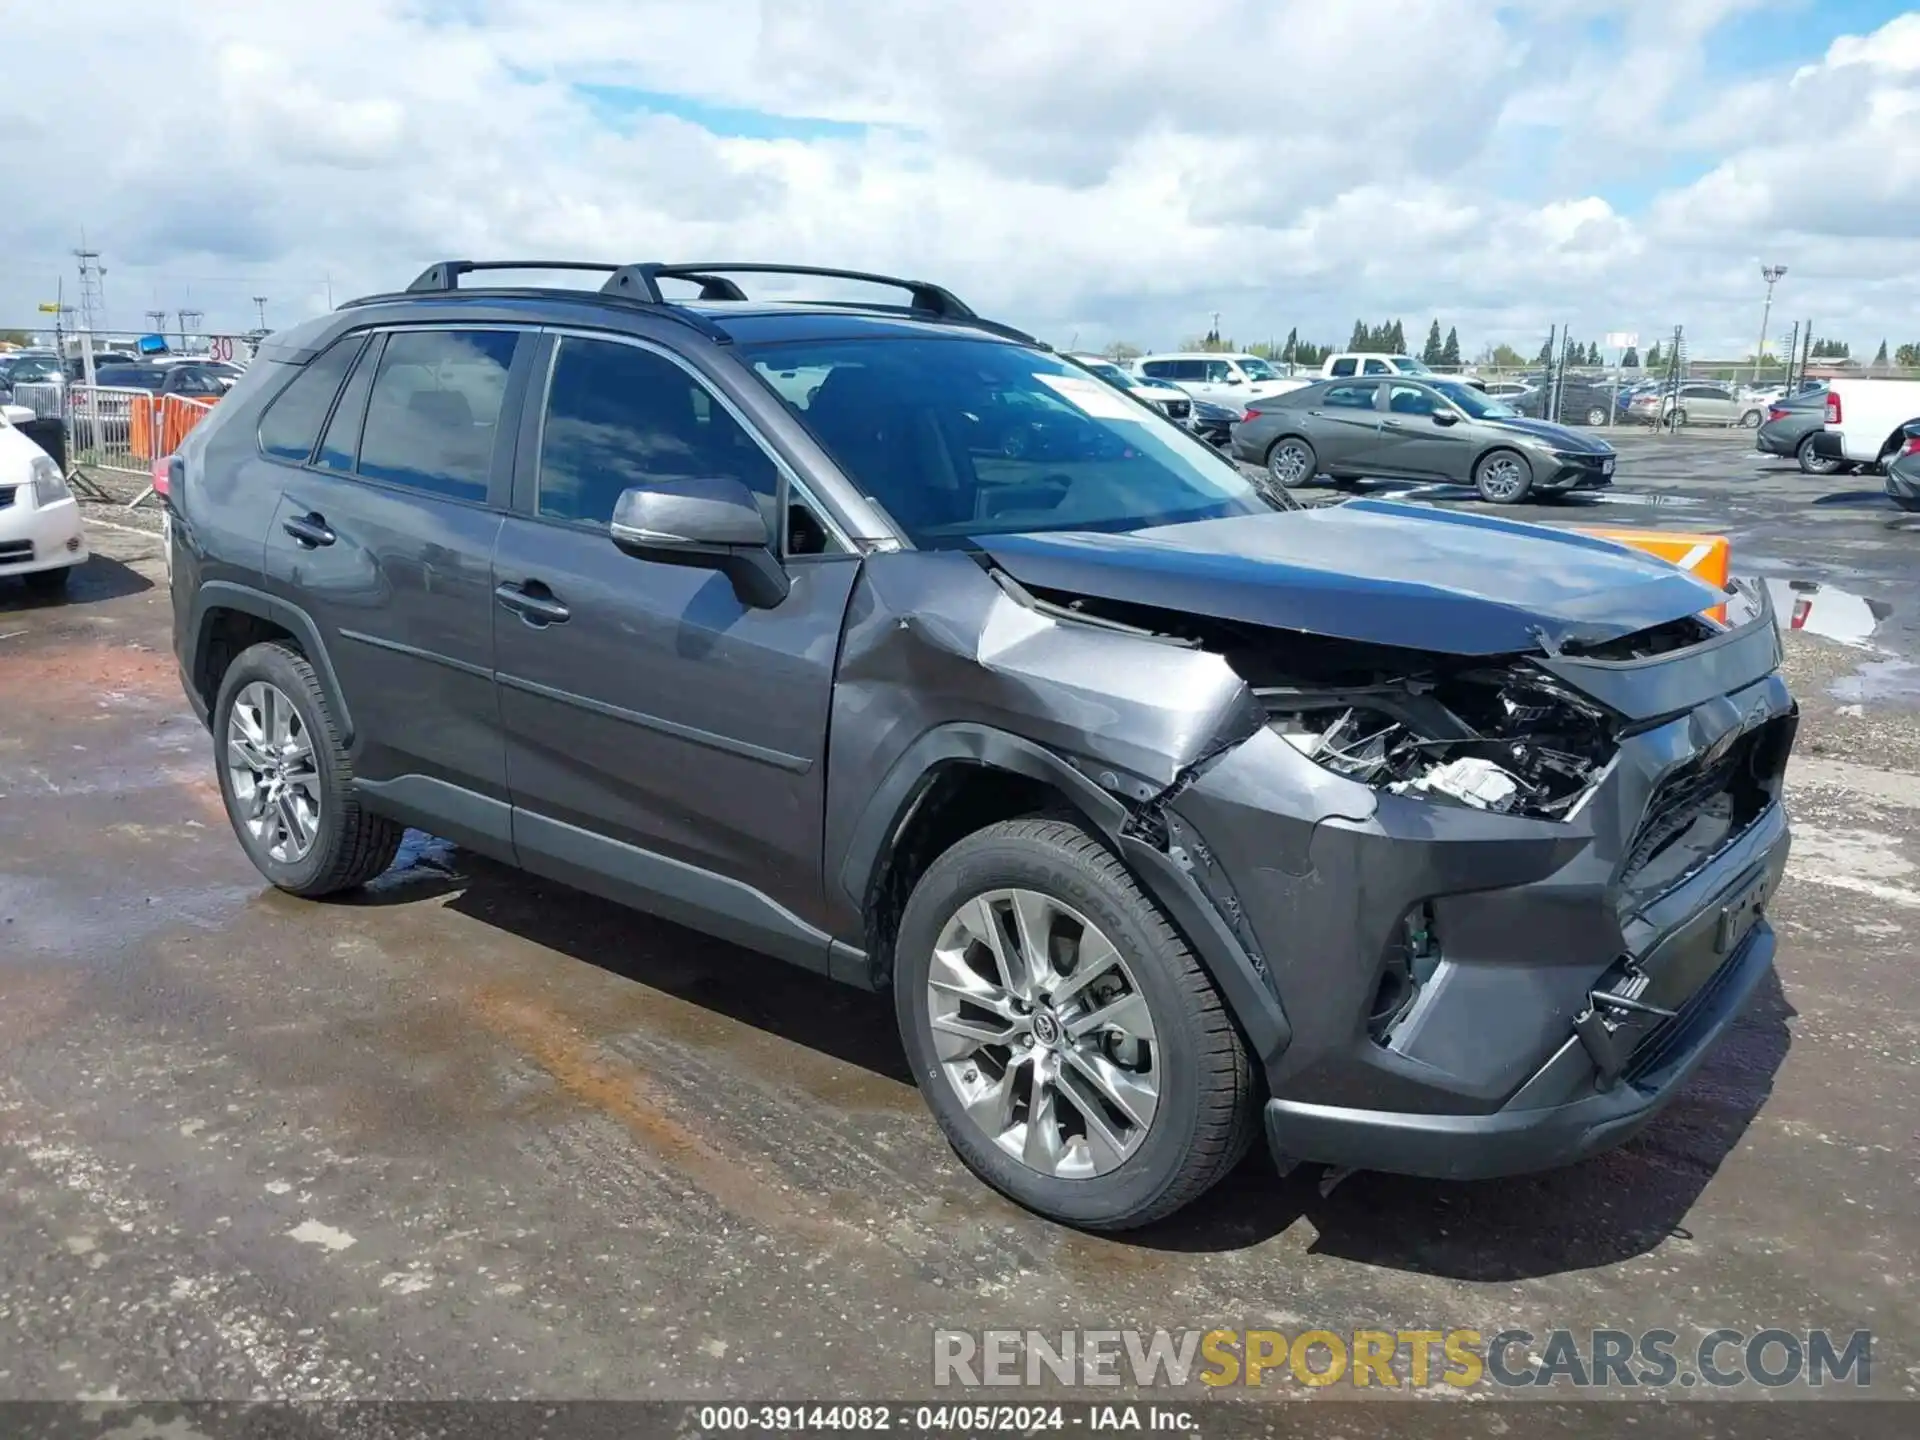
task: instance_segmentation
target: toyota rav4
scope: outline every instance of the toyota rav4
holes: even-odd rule
[[[1773,962],[1765,907],[1788,853],[1781,783],[1796,724],[1770,610],[1722,622],[1730,596],[1657,559],[1573,533],[1380,500],[1289,509],[1185,431],[931,283],[769,265],[526,266],[606,272],[599,290],[460,284],[509,263],[442,262],[411,284],[279,333],[173,461],[169,485],[176,650],[240,845],[273,885],[314,898],[365,883],[393,861],[404,825],[893,997],[902,1043],[931,1111],[962,1160],[989,1184],[1041,1213],[1093,1229],[1142,1225],[1201,1195],[1263,1134],[1275,1158],[1443,1177],[1486,1176],[1568,1163],[1622,1140],[1675,1096]],[[762,273],[899,288],[906,303],[752,301],[741,287]]]

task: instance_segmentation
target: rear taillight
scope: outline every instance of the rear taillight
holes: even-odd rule
[[[1909,456],[1920,455],[1920,435],[1908,437],[1900,453],[1903,458]]]
[[[1840,395],[1836,393],[1829,393],[1825,405],[1825,423],[1830,424],[1841,424],[1843,417],[1843,409]]]
[[[1255,408],[1247,408],[1239,419],[1241,423],[1249,422],[1259,417],[1262,412]]]
[[[1788,411],[1782,407],[1774,406],[1769,408],[1768,415],[1769,422],[1776,422],[1784,419],[1788,416]]]
[[[1796,600],[1790,620],[1790,628],[1796,630],[1802,629],[1810,613],[1812,601],[1806,597]]]
[[[165,500],[170,491],[171,471],[173,456],[156,457],[150,464],[150,481],[154,494]]]

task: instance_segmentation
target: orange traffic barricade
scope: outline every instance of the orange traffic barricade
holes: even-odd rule
[[[186,435],[211,409],[215,400],[167,395],[135,400],[131,404],[129,442],[132,453],[138,459],[150,461],[172,454]]]
[[[1583,527],[1580,532],[1650,553],[1694,574],[1704,581],[1724,591],[1730,577],[1730,545],[1726,537],[1712,534],[1624,528]],[[1711,619],[1725,623],[1726,607],[1720,604],[1705,612]]]

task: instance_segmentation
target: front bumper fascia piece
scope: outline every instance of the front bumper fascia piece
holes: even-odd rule
[[[1379,793],[1329,777],[1272,732],[1260,732],[1201,774],[1170,806],[1176,839],[1205,862],[1211,900],[1234,918],[1286,1014],[1292,1041],[1267,1066],[1266,1132],[1276,1159],[1447,1178],[1485,1177],[1564,1165],[1619,1143],[1669,1103],[1710,1053],[1770,970],[1776,941],[1763,911],[1785,868],[1790,838],[1780,790],[1799,715],[1776,665],[1777,641],[1756,631],[1726,647],[1647,665],[1624,664],[1612,679],[1659,699],[1692,693],[1691,708],[1635,722],[1599,782],[1568,821],[1545,821]],[[1732,756],[1744,768],[1742,810],[1712,811],[1648,860],[1648,829],[1680,781]],[[1381,993],[1411,915],[1437,942],[1412,995],[1383,1013]],[[1730,665],[1740,654],[1769,656],[1730,691],[1701,697],[1699,665]]]

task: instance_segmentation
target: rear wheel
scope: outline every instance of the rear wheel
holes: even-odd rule
[[[1514,504],[1525,498],[1532,485],[1532,470],[1525,458],[1514,450],[1500,449],[1488,453],[1477,462],[1473,474],[1474,485],[1483,499],[1495,504]]]
[[[1673,429],[1684,427],[1688,424],[1688,416],[1684,408],[1674,408],[1669,415],[1669,423]]]
[[[1037,818],[998,823],[964,839],[936,859],[917,883],[901,920],[894,977],[897,1020],[922,1093],[957,1154],[981,1179],[1024,1206],[1069,1224],[1112,1231],[1143,1225],[1172,1213],[1207,1190],[1242,1157],[1254,1136],[1257,1108],[1252,1066],[1218,993],[1180,937],[1111,853],[1072,821]]]
[[[1590,427],[1599,427],[1605,424],[1607,416],[1606,411],[1596,406],[1588,409],[1585,418],[1585,423]]]
[[[1317,456],[1310,442],[1300,436],[1287,436],[1277,440],[1267,453],[1266,466],[1269,477],[1281,488],[1292,489],[1308,483],[1316,475],[1318,467]]]
[[[212,716],[221,793],[237,837],[259,871],[277,887],[299,896],[318,897],[360,886],[384,871],[394,861],[403,827],[363,809],[354,790],[351,764],[322,683],[305,657],[287,645],[272,641],[250,647],[232,663],[222,680]]]
[[[1804,437],[1796,447],[1795,458],[1802,472],[1810,475],[1827,476],[1839,473],[1846,463],[1842,460],[1822,456],[1815,452],[1815,443],[1820,432],[1815,432]]]
[[[1764,418],[1762,412],[1756,409],[1747,411],[1742,414],[1739,423],[1742,428],[1755,429],[1759,428]]]

